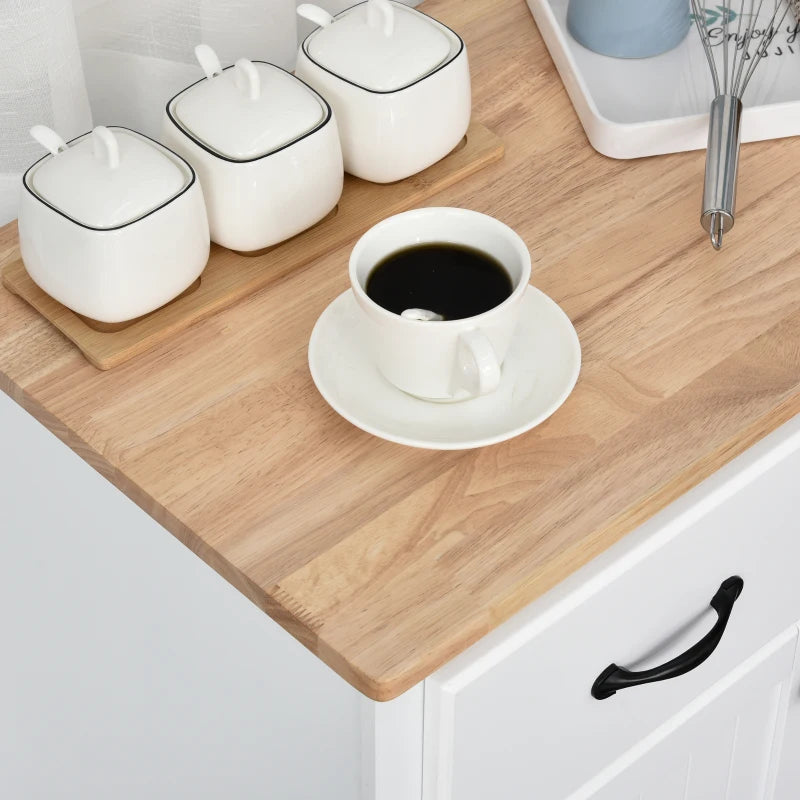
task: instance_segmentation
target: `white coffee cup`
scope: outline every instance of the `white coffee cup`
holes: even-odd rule
[[[388,381],[403,391],[426,400],[445,401],[463,400],[495,391],[500,381],[502,365],[517,325],[522,303],[531,273],[530,253],[520,236],[505,224],[489,216],[467,209],[434,207],[409,211],[386,219],[369,230],[359,240],[351,253],[349,271],[354,296],[367,321],[369,334],[366,345],[371,348],[377,367]],[[422,243],[453,243],[474,248],[492,256],[505,268],[512,280],[513,292],[504,302],[479,315],[459,320],[427,321],[400,316],[376,304],[366,293],[367,280],[373,268],[391,253]]]

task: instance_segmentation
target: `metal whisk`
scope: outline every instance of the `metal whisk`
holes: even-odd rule
[[[797,9],[798,0],[718,0],[718,7],[722,13],[723,36],[721,41],[712,42],[700,0],[691,0],[694,19],[701,38],[710,69],[716,98],[711,103],[701,225],[710,235],[712,245],[717,251],[721,248],[724,234],[733,228],[735,216],[735,202],[741,131],[742,99],[756,69],[768,50],[776,33],[782,26],[791,7]],[[762,8],[767,14],[772,6],[771,18],[765,26],[759,28],[758,21]],[[738,4],[738,13],[734,8]]]

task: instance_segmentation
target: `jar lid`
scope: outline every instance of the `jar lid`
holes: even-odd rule
[[[27,187],[42,200],[76,222],[95,229],[113,229],[135,221],[168,202],[183,190],[193,179],[193,172],[184,162],[161,145],[134,131],[125,128],[100,126],[67,144],[53,130],[39,124],[31,129],[32,136],[53,154],[36,163],[24,177]]]
[[[321,124],[328,111],[315,93],[301,81],[285,71],[271,64],[241,59],[233,66],[223,70],[213,50],[206,45],[198,45],[195,52],[207,77],[183,91],[168,106],[175,120],[187,134],[211,151],[229,160],[250,161],[267,155],[303,137]]]
[[[451,40],[438,23],[420,12],[389,0],[369,0],[333,17],[319,7],[307,4],[297,7],[300,15],[321,26],[306,39],[304,46],[309,57],[326,69],[344,79],[369,90],[383,92],[395,91],[411,84],[430,73],[449,58],[452,47]]]

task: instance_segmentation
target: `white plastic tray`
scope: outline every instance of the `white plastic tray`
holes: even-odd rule
[[[612,158],[624,159],[706,148],[708,110],[713,94],[709,69],[697,31],[693,27],[681,46],[665,54],[647,59],[617,59],[596,54],[577,43],[566,30],[567,0],[526,0],[539,28],[592,146],[601,153]],[[768,56],[759,65],[745,96],[742,135],[745,142],[800,135],[800,34],[795,40],[794,19],[788,17],[783,28],[775,37]]]

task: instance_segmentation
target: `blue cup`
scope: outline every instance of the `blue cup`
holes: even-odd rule
[[[600,54],[621,58],[642,58],[654,56],[672,49],[682,42],[689,30],[691,21],[689,0],[570,0],[568,8],[567,25],[570,34],[582,45]]]

